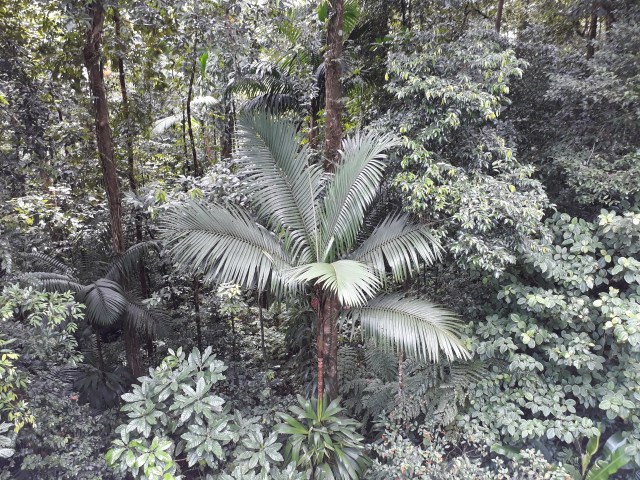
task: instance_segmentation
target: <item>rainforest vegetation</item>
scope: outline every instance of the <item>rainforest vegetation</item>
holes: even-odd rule
[[[185,480],[527,479],[595,480],[640,478],[640,4],[635,0],[0,0],[0,480],[116,479]]]

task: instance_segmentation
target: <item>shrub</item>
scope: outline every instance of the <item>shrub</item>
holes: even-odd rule
[[[356,421],[337,415],[344,409],[339,406],[340,399],[329,402],[319,402],[315,399],[308,400],[298,395],[299,405],[294,405],[288,408],[295,415],[279,414],[285,423],[276,426],[276,430],[289,436],[285,449],[285,459],[294,462],[300,468],[306,471],[307,478],[318,479],[359,479],[367,464],[367,459],[364,454],[363,438],[356,431],[359,425]]]
[[[548,223],[554,238],[538,242],[521,257],[518,270],[504,278],[498,286],[497,302],[486,319],[474,326],[475,355],[492,366],[489,373],[471,389],[470,411],[458,421],[469,432],[478,433],[488,441],[517,446],[536,444],[559,456],[563,449],[579,452],[581,441],[598,433],[597,423],[602,422],[606,428],[621,426],[629,440],[629,451],[640,461],[640,294],[640,214],[603,211],[594,224],[558,213]]]

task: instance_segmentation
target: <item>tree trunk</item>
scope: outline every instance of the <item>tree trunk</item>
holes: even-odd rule
[[[193,296],[195,315],[197,338],[197,343],[199,351],[203,352],[201,323],[200,312],[199,291],[200,285],[200,281],[197,276],[193,281]]]
[[[342,72],[341,66],[343,45],[343,27],[344,5],[343,0],[331,0],[327,37],[327,53],[325,57],[326,73],[325,77],[326,117],[324,167],[326,171],[333,172],[340,159],[339,151],[342,140],[342,113],[343,107],[341,78]],[[325,388],[330,399],[336,398],[338,393],[337,355],[338,349],[338,338],[337,321],[341,307],[337,299],[326,291],[320,297],[320,314],[318,319],[323,338],[323,349],[322,353],[324,378],[322,384]],[[321,395],[319,378],[319,395]]]
[[[190,77],[188,92],[187,102],[186,106],[187,118],[188,132],[191,145],[193,164],[194,175],[199,176],[201,172],[199,166],[197,159],[197,155],[193,131],[192,124],[191,105],[195,75],[196,63],[194,58],[191,70]],[[195,51],[195,45],[194,48]]]
[[[344,7],[343,0],[330,0],[331,9],[328,23],[327,42],[327,52],[325,57],[326,73],[325,83],[326,95],[326,120],[325,143],[325,154],[324,165],[326,171],[334,171],[339,159],[339,151],[342,139],[342,113],[343,107],[341,78],[342,72],[341,66],[343,43],[343,23]]]
[[[595,46],[594,42],[596,38],[598,22],[597,10],[598,6],[597,4],[594,4],[592,13],[590,18],[587,39],[587,47],[586,58],[590,59],[594,56],[595,50]]]
[[[497,10],[495,22],[495,31],[500,34],[501,29],[502,19],[504,4],[504,0],[498,0]]]
[[[338,343],[338,335],[337,322],[341,309],[341,305],[335,296],[328,292],[318,289],[317,294],[318,306],[317,310],[318,326],[318,330],[317,334],[318,340],[317,346],[318,354],[318,395],[326,394],[331,399],[337,398],[338,392],[337,357]]]
[[[188,157],[188,151],[186,133],[186,118],[185,109],[183,105],[182,112],[181,126],[183,145],[183,154],[184,158],[183,165],[183,175],[187,177],[190,171],[190,167]]]
[[[231,157],[232,153],[233,145],[232,141],[233,137],[234,123],[234,116],[233,112],[232,99],[229,99],[225,107],[225,123],[221,138],[221,159],[227,159]]]
[[[264,327],[263,304],[263,298],[262,291],[258,291],[257,300],[259,312],[259,318],[261,338],[261,348],[264,362],[267,358],[266,352],[264,332]]]
[[[102,72],[101,59],[101,52],[102,32],[104,21],[105,11],[101,1],[89,3],[87,11],[92,20],[86,35],[86,40],[83,52],[85,66],[88,74],[93,103],[98,151],[103,174],[103,179],[109,207],[113,251],[117,254],[124,252],[125,245],[121,220],[121,202],[117,171],[114,156],[112,134],[109,124],[109,117],[105,86]]]
[[[85,66],[87,70],[92,98],[95,121],[97,144],[109,209],[113,251],[116,255],[121,254],[125,251],[125,242],[121,220],[122,212],[119,183],[114,154],[112,134],[109,123],[109,114],[102,68],[101,55],[102,32],[105,18],[105,10],[100,0],[87,5],[87,15],[91,18],[91,23],[87,31],[83,54]],[[137,336],[131,325],[126,324],[124,331],[124,337],[128,363],[133,375],[138,378],[144,371],[139,352],[139,344]]]

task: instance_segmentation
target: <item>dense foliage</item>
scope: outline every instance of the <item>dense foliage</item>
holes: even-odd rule
[[[4,0],[0,10],[0,479],[390,479],[629,479],[640,473],[640,6],[629,0],[540,2],[492,0],[425,2],[406,0],[212,0],[145,2],[134,0]]]

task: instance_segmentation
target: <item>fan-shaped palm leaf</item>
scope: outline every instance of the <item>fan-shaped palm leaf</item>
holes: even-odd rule
[[[86,306],[85,316],[88,323],[100,327],[108,326],[113,324],[120,319],[126,310],[129,303],[120,285],[112,280],[101,278],[84,288],[80,293],[80,299]]]
[[[50,291],[63,292],[70,291],[78,293],[85,287],[72,276],[49,272],[32,272],[25,274],[24,277],[28,282],[40,286],[46,290]]]
[[[152,130],[151,133],[155,135],[159,135],[163,133],[170,128],[180,122],[182,118],[182,114],[176,114],[160,119],[156,121]]]
[[[351,315],[361,322],[363,334],[373,340],[375,344],[387,350],[399,351],[401,349],[408,355],[430,361],[438,361],[441,350],[450,361],[457,358],[464,359],[469,358],[470,354],[463,345],[458,335],[458,328],[459,324],[454,314],[423,300],[412,298],[404,298],[399,294],[391,294],[377,297],[364,306],[352,311]]]
[[[130,299],[123,315],[123,321],[128,322],[136,331],[141,333],[152,339],[156,339],[164,334],[166,325],[171,318],[161,311],[156,309],[150,309],[139,303]]]
[[[236,283],[248,288],[266,289],[271,280],[274,287],[280,283],[279,272],[286,268],[291,268],[290,260],[276,237],[263,227],[257,224],[245,213],[236,207],[225,207],[214,204],[203,205],[191,201],[184,204],[179,208],[166,214],[161,233],[170,252],[183,270],[193,273],[202,273],[206,282],[215,281]]]
[[[403,281],[420,269],[420,259],[427,264],[431,264],[440,257],[441,247],[436,239],[432,236],[428,227],[410,222],[409,216],[405,214],[390,215],[377,226],[369,237],[351,254],[350,258],[370,264],[384,278],[388,266],[395,281]]]
[[[347,306],[362,306],[375,295],[380,286],[380,279],[363,263],[351,260],[339,260],[332,263],[315,262],[293,269],[287,274],[290,282],[297,282],[302,281],[307,282],[315,280],[317,284],[328,290],[337,297],[341,304]]]
[[[104,276],[104,278],[120,283],[127,278],[133,276],[137,273],[137,268],[144,255],[151,250],[160,251],[160,243],[157,241],[145,241],[134,245],[128,249],[123,253],[112,260],[110,267]]]
[[[27,254],[27,257],[33,260],[37,263],[43,264],[50,269],[67,276],[71,277],[75,274],[74,270],[66,265],[60,261],[52,257],[40,252],[36,252]]]
[[[321,189],[322,169],[316,165],[308,165],[309,151],[308,147],[299,148],[296,138],[296,128],[292,121],[280,119],[276,120],[267,115],[253,116],[244,115],[238,122],[239,149],[238,154],[247,170],[248,190],[257,208],[258,215],[277,229],[285,229],[294,243],[293,252],[295,258],[301,252],[304,261],[309,261],[311,250],[315,245],[316,229],[316,210]]]
[[[383,152],[398,143],[392,136],[369,132],[362,134],[358,134],[343,141],[342,161],[337,167],[335,175],[327,191],[323,205],[323,260],[332,259],[332,249],[336,249],[339,254],[347,253],[352,246],[363,223],[365,212],[377,195],[385,168]]]

